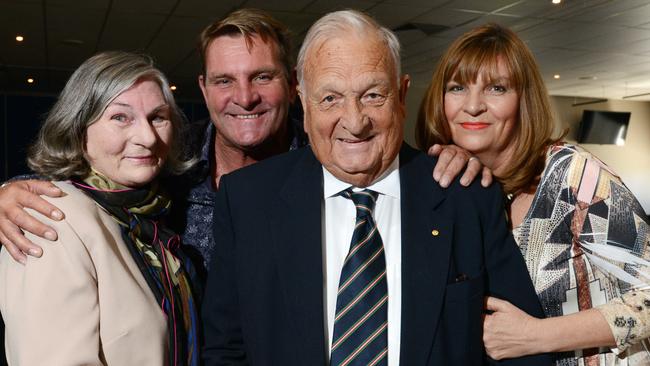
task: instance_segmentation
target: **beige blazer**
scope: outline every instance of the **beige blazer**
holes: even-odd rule
[[[65,212],[65,220],[57,222],[34,213],[39,219],[58,230],[58,240],[54,243],[28,234],[29,239],[43,248],[43,256],[39,258],[28,257],[25,267],[14,261],[3,248],[0,254],[0,309],[6,325],[5,343],[9,365],[54,365],[58,366],[73,365],[165,365],[167,356],[167,327],[164,315],[122,239],[118,224],[90,198],[69,183],[55,182],[67,195],[61,198],[45,198]]]

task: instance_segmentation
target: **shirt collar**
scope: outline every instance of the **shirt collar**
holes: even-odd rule
[[[200,154],[200,161],[205,161],[208,165],[211,160],[212,147],[214,143],[216,130],[212,121],[213,120],[209,120],[208,124],[207,129],[202,142],[202,146]]]
[[[377,192],[383,195],[391,196],[400,200],[400,189],[399,164],[399,154],[393,161],[385,172],[372,184],[366,188]],[[341,192],[353,186],[346,182],[340,180],[333,175],[323,166],[324,188],[324,198],[332,197],[337,195]]]

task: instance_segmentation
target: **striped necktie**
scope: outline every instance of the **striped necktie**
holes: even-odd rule
[[[387,319],[388,297],[386,277],[386,265],[383,244],[372,214],[379,193],[367,189],[356,193],[349,189],[342,192],[342,196],[351,199],[356,207],[356,222],[348,254],[345,260],[339,281],[330,366],[387,365]]]

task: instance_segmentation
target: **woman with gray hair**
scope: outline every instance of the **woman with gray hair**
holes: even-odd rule
[[[40,217],[59,232],[57,245],[43,245],[43,257],[38,260],[28,259],[24,266],[12,259],[5,249],[0,254],[0,307],[6,326],[6,347],[9,364],[32,365],[198,365],[197,301],[192,293],[194,271],[180,248],[179,237],[161,224],[170,207],[170,201],[158,187],[157,178],[162,174],[181,173],[191,165],[192,159],[183,159],[180,151],[182,115],[175,103],[167,80],[148,57],[124,52],[104,52],[91,57],[75,71],[42,126],[37,139],[29,153],[28,164],[36,172],[53,181],[66,195],[59,198],[47,198],[67,213],[64,221]],[[36,244],[45,240],[28,234]]]

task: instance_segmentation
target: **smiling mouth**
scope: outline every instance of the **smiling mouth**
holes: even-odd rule
[[[374,136],[372,136],[362,139],[353,139],[339,138],[338,140],[345,143],[354,144],[362,143],[370,141],[373,137]]]
[[[233,118],[244,120],[251,119],[255,119],[260,117],[264,112],[260,113],[250,114],[230,114],[230,116],[235,117]]]
[[[485,122],[463,122],[459,124],[465,129],[472,130],[478,130],[486,128],[490,126],[490,124]]]
[[[129,159],[139,163],[148,164],[153,163],[156,159],[154,156],[150,155],[148,156],[131,156],[127,158]]]

